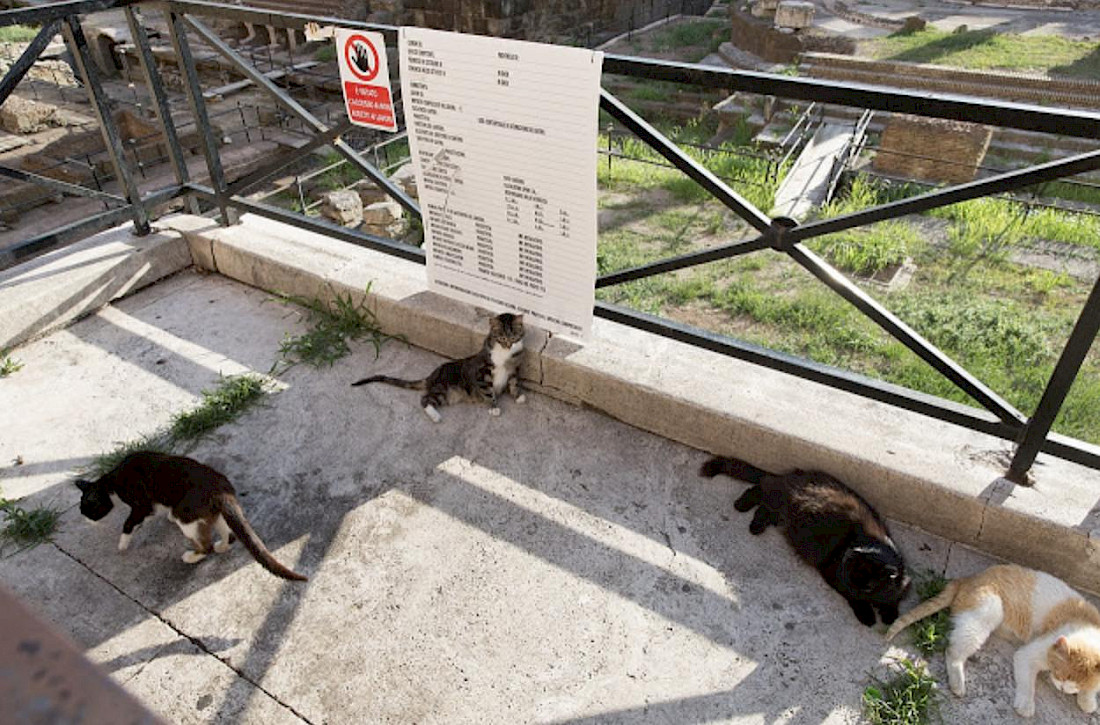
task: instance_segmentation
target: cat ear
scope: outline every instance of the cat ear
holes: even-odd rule
[[[1068,641],[1065,636],[1060,636],[1055,642],[1053,646],[1059,652],[1063,654],[1067,654],[1069,650]]]
[[[522,323],[523,321],[524,315],[522,314],[516,314],[518,315],[514,315],[514,322],[517,323]]]
[[[77,488],[82,492],[86,491],[91,485],[89,481],[82,479],[77,479],[74,483]]]

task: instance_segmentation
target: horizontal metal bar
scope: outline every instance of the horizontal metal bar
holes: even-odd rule
[[[962,95],[929,93],[861,83],[801,78],[744,70],[723,68],[671,61],[637,58],[607,53],[604,57],[603,71],[607,73],[689,84],[734,92],[739,91],[785,98],[828,103],[899,113],[904,113],[1085,138],[1100,138],[1100,113],[1090,110],[1058,108],[1004,101],[986,100]]]
[[[66,1],[9,10],[0,11],[0,27],[21,24],[36,25],[54,20],[61,19],[76,14],[85,14],[137,3],[142,0],[70,0]]]
[[[934,191],[847,214],[805,224],[789,230],[785,234],[785,239],[795,242],[899,217],[913,213],[920,213],[959,202],[1019,189],[1035,184],[1100,169],[1100,151],[1092,151],[1067,158],[1049,162],[1025,169],[1010,171],[987,178]]]
[[[671,258],[600,276],[596,281],[596,288],[602,288],[698,265],[733,257],[767,248],[771,246],[764,235],[753,239],[749,239],[694,252]]]
[[[610,115],[702,187],[706,191],[733,211],[741,218],[759,231],[768,232],[771,226],[771,219],[753,205],[730,188],[720,179],[690,156],[616,98],[605,90],[601,89],[599,107]]]
[[[1075,463],[1095,469],[1100,469],[1100,447],[1065,435],[1050,433],[1041,446],[1041,452]]]
[[[427,263],[424,249],[397,241],[353,230],[319,219],[309,217],[284,209],[233,195],[228,201],[229,205],[244,211],[285,223],[295,227],[368,248],[421,264]],[[206,186],[192,183],[188,185],[188,189],[212,201],[215,197],[213,190]]]
[[[115,203],[124,204],[128,203],[123,197],[32,173],[0,165],[0,175],[20,181],[36,184],[65,194],[95,198]]]
[[[1025,416],[992,390],[876,301],[860,288],[815,254],[801,245],[783,248],[793,259],[889,334],[1000,419],[1017,428],[1022,427],[1026,420]]]
[[[45,24],[24,50],[19,57],[0,80],[0,104],[1,106],[14,89],[30,70],[42,52],[49,44],[53,37],[58,33],[60,26],[60,20],[52,20]]]
[[[97,214],[57,228],[0,251],[0,270],[6,269],[53,250],[59,247],[116,226],[133,216],[130,204]],[[186,191],[182,186],[174,185],[150,193],[142,199],[142,203],[147,209],[182,195]]]
[[[387,43],[397,44],[398,26],[357,21],[329,16],[311,14],[278,12],[243,6],[230,5],[196,0],[171,0],[165,3],[173,12],[192,14],[208,17],[233,20],[261,25],[270,25],[278,28],[302,30],[306,22],[316,22],[321,25],[335,25],[346,28],[380,32],[384,34]]]
[[[597,301],[594,312],[596,316],[661,336],[769,368],[961,426],[1011,440],[1020,429],[997,420],[984,411],[837,368],[744,342],[612,304]]]
[[[265,181],[280,171],[307,156],[320,147],[330,143],[337,137],[351,129],[352,125],[350,121],[345,119],[338,125],[314,136],[308,143],[280,156],[270,164],[257,170],[246,176],[240,178],[228,185],[227,191],[232,195],[242,194]]]

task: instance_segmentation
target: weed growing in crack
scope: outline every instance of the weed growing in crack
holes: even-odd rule
[[[874,725],[922,725],[941,721],[939,710],[939,694],[934,678],[929,674],[925,665],[906,658],[893,665],[891,676],[885,680],[873,676],[871,684],[864,690],[862,698],[864,713],[868,721]]]
[[[141,451],[151,451],[163,453],[183,453],[194,443],[217,428],[236,419],[260,401],[267,392],[268,383],[262,376],[252,374],[223,377],[215,389],[202,391],[203,401],[194,409],[176,414],[167,428],[121,444],[111,451],[96,457],[81,470],[81,474],[96,479],[111,471],[128,455]]]
[[[377,358],[384,343],[392,339],[401,339],[400,336],[390,336],[381,331],[376,314],[366,305],[366,297],[357,305],[350,294],[344,296],[337,293],[331,303],[317,299],[311,300],[285,295],[279,297],[282,301],[294,303],[304,308],[311,328],[304,333],[296,336],[287,335],[280,345],[279,358],[272,367],[271,374],[281,373],[302,362],[314,368],[329,366],[350,353],[349,341],[367,340],[373,347]],[[369,295],[370,289],[368,284],[364,295]]]
[[[50,540],[58,528],[61,510],[53,506],[37,507],[27,510],[0,496],[0,514],[3,518],[3,523],[0,527],[0,552],[10,544],[15,545],[21,550],[33,547]]]
[[[14,373],[23,368],[23,363],[5,353],[0,353],[0,378],[6,377]]]
[[[922,654],[926,656],[945,651],[948,644],[948,637],[950,630],[950,611],[945,609],[938,612],[915,623],[910,629],[912,633],[913,644]],[[930,572],[926,572],[924,577],[916,583],[916,590],[921,602],[940,594],[948,581],[941,575]]]

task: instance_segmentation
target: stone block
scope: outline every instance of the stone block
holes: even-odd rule
[[[11,95],[0,107],[0,127],[11,133],[20,134],[29,134],[44,130],[52,126],[62,125],[57,120],[57,107],[51,104],[43,103]]]
[[[352,227],[357,226],[363,222],[363,203],[358,192],[353,189],[330,191],[324,195],[321,209],[323,216],[345,226]]]
[[[813,26],[814,8],[813,3],[802,0],[781,0],[776,7],[775,18],[775,23],[777,27],[797,30]]]

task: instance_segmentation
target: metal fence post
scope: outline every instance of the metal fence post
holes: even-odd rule
[[[215,198],[221,217],[221,223],[226,226],[236,223],[236,214],[228,205],[225,179],[218,148],[211,132],[210,121],[190,46],[187,39],[183,19],[176,12],[167,12],[170,36],[185,83],[188,101],[195,121]]]
[[[139,237],[148,234],[150,230],[148,214],[141,200],[141,196],[125,159],[122,141],[111,110],[110,102],[101,85],[99,75],[89,54],[87,42],[76,15],[69,15],[62,30],[74,57],[74,61],[84,81],[118,180],[132,212],[135,232]]]
[[[146,87],[153,96],[153,108],[162,127],[177,182],[182,185],[187,184],[190,180],[189,173],[181,149],[177,132],[172,119],[168,99],[152,53],[147,35],[132,7],[126,7],[125,12],[133,41],[138,54],[139,64]],[[185,199],[185,208],[192,214],[198,215],[200,210],[197,198],[192,194],[188,194]]]
[[[1050,378],[1035,412],[1027,422],[1018,440],[1018,446],[1005,477],[1019,484],[1027,484],[1027,474],[1034,462],[1043,443],[1100,328],[1100,278],[1098,278],[1084,306]]]

